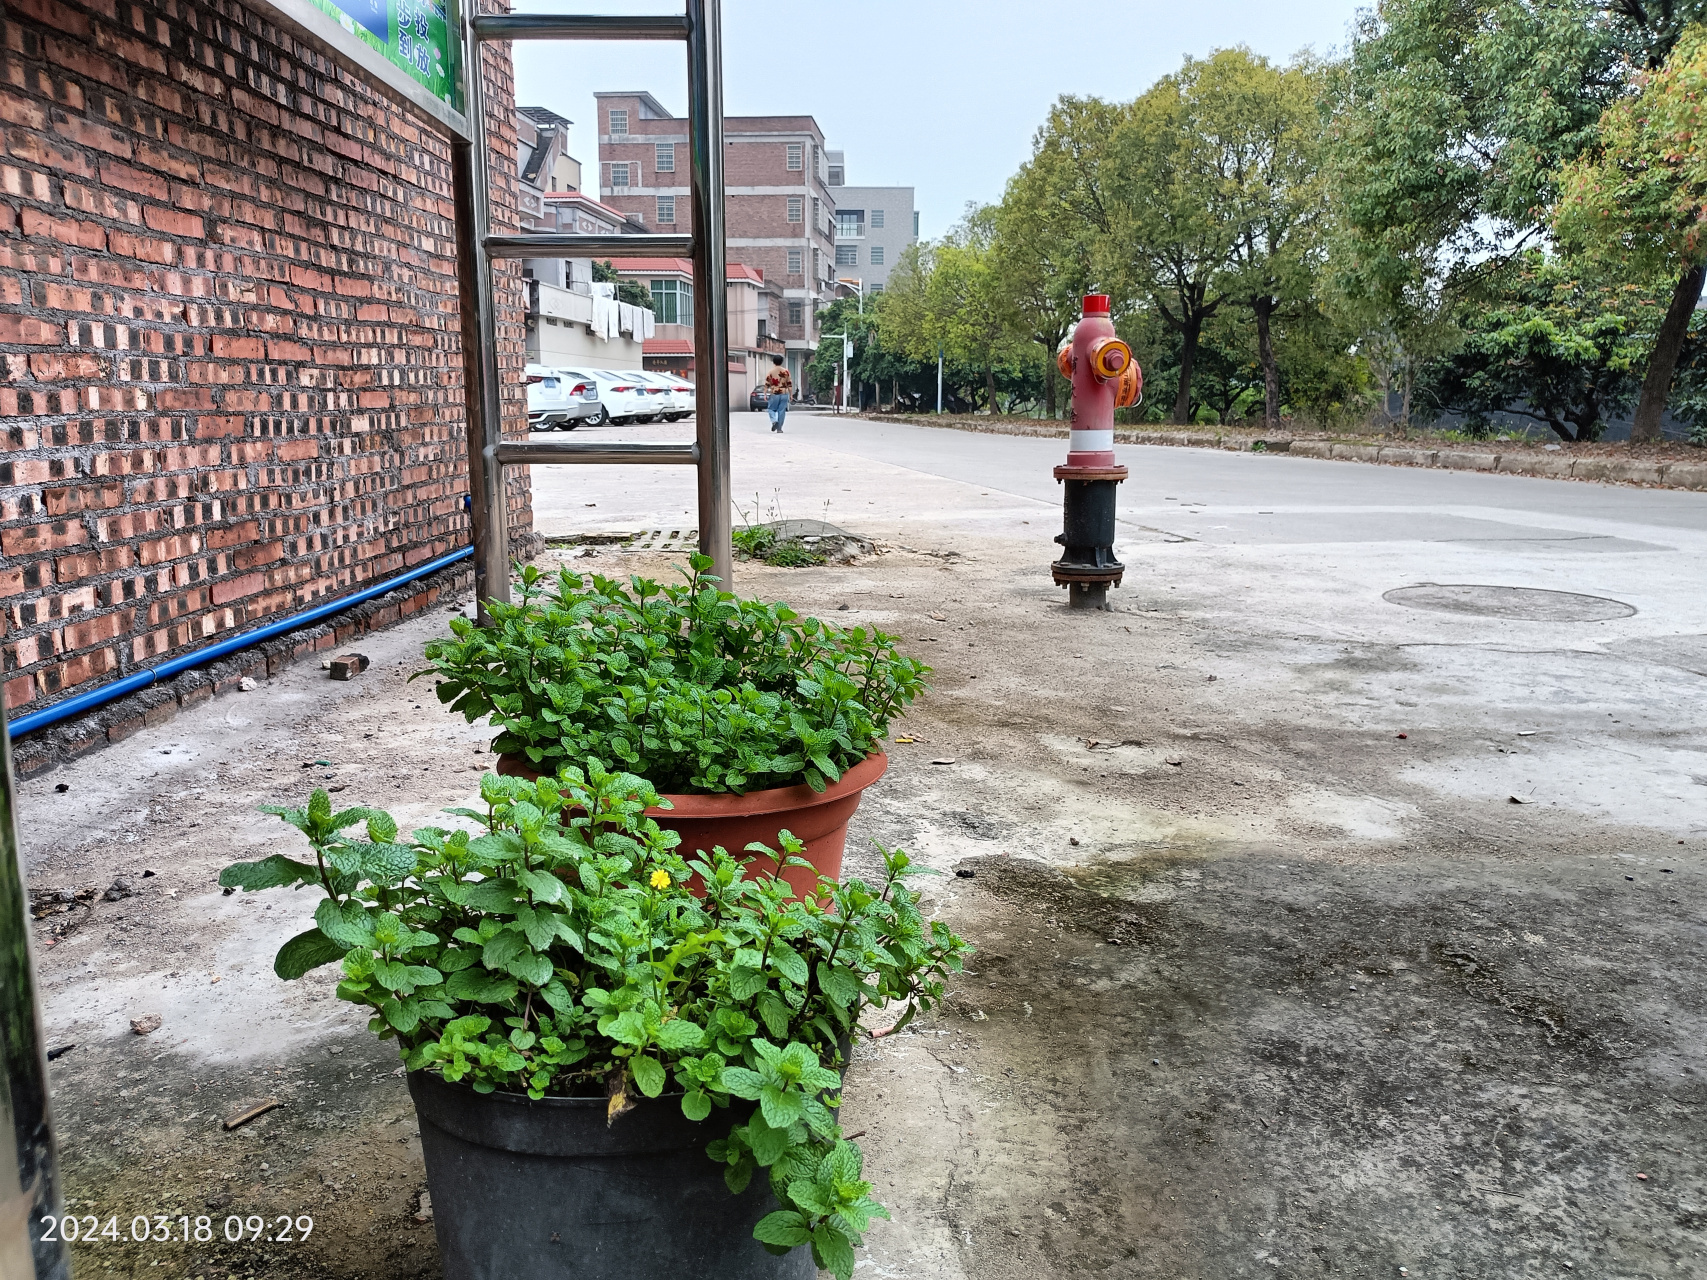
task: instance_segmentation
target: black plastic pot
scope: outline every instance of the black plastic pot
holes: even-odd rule
[[[653,1280],[668,1276],[711,1280],[811,1280],[817,1273],[806,1247],[778,1258],[751,1237],[754,1224],[777,1207],[762,1169],[742,1195],[732,1195],[704,1148],[745,1117],[730,1107],[697,1124],[683,1117],[677,1098],[647,1099],[607,1128],[605,1099],[530,1098],[506,1093],[480,1094],[430,1073],[414,1072],[408,1080],[417,1111],[445,1280]]]

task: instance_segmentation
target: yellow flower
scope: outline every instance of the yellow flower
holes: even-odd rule
[[[670,875],[662,869],[655,869],[651,875],[650,880],[651,887],[658,889],[667,889],[672,883]]]

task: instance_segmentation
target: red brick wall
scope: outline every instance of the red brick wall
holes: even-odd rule
[[[466,462],[448,146],[441,136],[237,2],[7,0],[0,80],[0,652],[6,705],[25,708],[354,588],[467,543]],[[507,49],[487,48],[496,227],[516,225],[513,94]],[[519,374],[524,358],[519,263],[498,278],[508,434],[526,431]],[[526,470],[512,469],[512,522],[524,535],[532,526]]]

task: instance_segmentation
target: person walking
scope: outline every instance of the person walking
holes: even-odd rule
[[[782,433],[792,390],[792,380],[781,355],[772,355],[773,367],[764,380],[764,385],[768,394],[767,409],[772,431]]]

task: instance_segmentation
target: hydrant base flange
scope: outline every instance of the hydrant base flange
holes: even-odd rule
[[[1051,563],[1052,579],[1057,586],[1066,586],[1076,584],[1104,584],[1119,587],[1123,581],[1124,565],[1118,562],[1097,565],[1059,561]]]
[[[1121,482],[1128,478],[1128,468],[1123,465],[1103,466],[1083,466],[1061,465],[1053,468],[1053,474],[1057,481],[1110,481]]]

